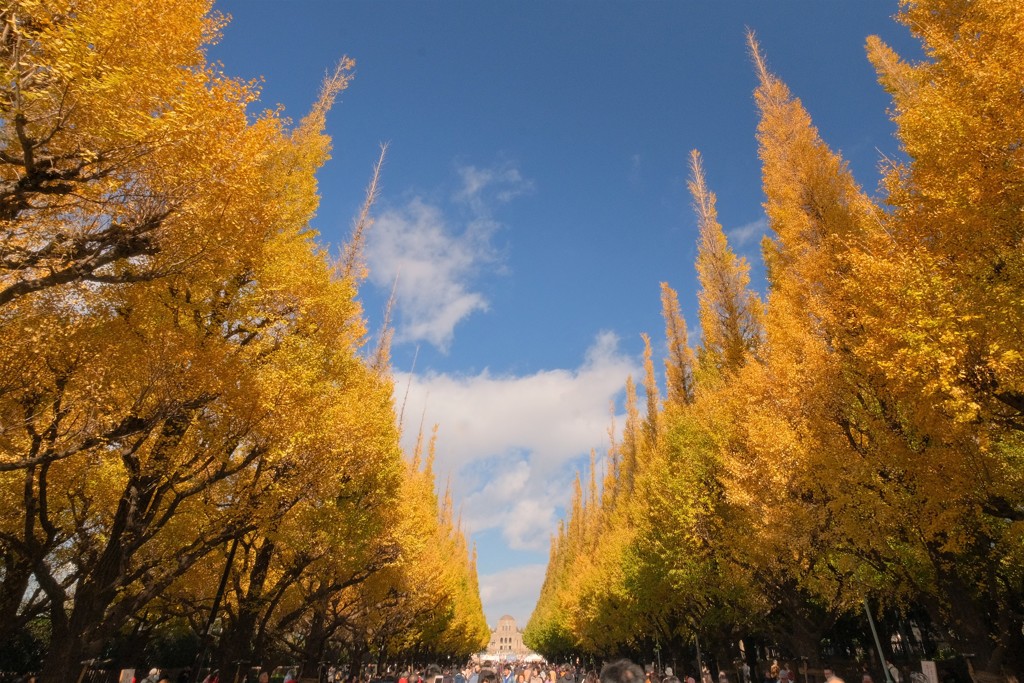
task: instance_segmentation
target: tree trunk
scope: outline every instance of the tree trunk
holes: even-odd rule
[[[116,587],[121,583],[127,561],[124,538],[132,504],[126,494],[121,500],[107,544],[89,575],[83,578],[75,588],[71,613],[66,619],[51,619],[53,627],[49,649],[42,668],[41,679],[49,683],[75,683],[79,677],[82,660],[94,657],[102,643],[101,638],[110,627],[105,618],[107,609],[116,596]],[[63,610],[64,604],[55,604],[52,611]]]
[[[102,642],[96,635],[98,626],[102,623],[105,610],[111,598],[101,595],[94,585],[84,585],[76,592],[72,612],[62,626],[57,626],[53,629],[48,651],[43,664],[40,680],[50,683],[76,683],[81,673],[83,662],[98,655]]]
[[[25,559],[11,553],[6,556],[2,572],[3,579],[0,583],[0,642],[11,642],[12,635],[24,624],[24,620],[19,613],[28,587],[31,574],[31,563]]]
[[[253,653],[253,639],[265,606],[264,588],[276,545],[265,538],[257,551],[249,575],[248,588],[244,596],[240,599],[236,618],[228,626],[222,636],[220,651],[216,660],[219,664],[222,683],[232,683],[239,662],[244,661],[247,665],[257,663],[263,653]]]
[[[112,622],[108,610],[128,581],[128,573],[133,557],[146,540],[146,532],[151,531],[152,519],[145,516],[157,493],[161,474],[143,473],[136,460],[127,481],[120,501],[111,521],[106,542],[96,560],[87,568],[74,588],[70,617],[62,618],[66,601],[55,602],[51,610],[53,628],[49,650],[43,664],[41,679],[49,683],[76,683],[80,673],[81,661],[98,655],[107,637],[123,624]],[[181,439],[188,427],[191,411],[166,419],[151,458],[157,458],[162,451],[173,448]],[[50,569],[41,561],[34,568],[40,583],[54,580],[53,571],[46,576],[39,576]]]
[[[319,679],[320,669],[320,663],[323,659],[326,642],[326,597],[313,606],[309,627],[302,654],[301,673],[301,678],[305,680]]]
[[[1012,637],[1012,634],[994,633],[996,625],[988,618],[993,611],[983,604],[984,596],[979,596],[975,587],[967,582],[956,569],[955,562],[952,568],[941,558],[936,563],[936,582],[940,597],[929,601],[928,606],[936,623],[944,625],[955,648],[959,653],[970,656],[972,667],[972,679],[977,683],[992,683],[1005,680],[1002,664],[1007,651],[992,636]]]

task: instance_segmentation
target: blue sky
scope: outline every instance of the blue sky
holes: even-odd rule
[[[897,3],[879,0],[549,2],[218,0],[215,7],[233,18],[211,54],[229,75],[263,79],[263,106],[281,105],[297,121],[314,101],[322,78],[344,54],[356,59],[355,79],[329,117],[334,157],[318,176],[323,199],[315,226],[334,251],[349,233],[381,142],[390,144],[366,255],[372,274],[361,295],[371,329],[379,327],[386,299],[398,274],[394,366],[409,444],[421,421],[440,425],[437,466],[441,487],[450,476],[456,501],[479,552],[481,591],[489,624],[507,612],[526,624],[543,578],[549,536],[564,512],[575,470],[606,447],[613,400],[621,411],[621,389],[628,374],[639,377],[643,331],[662,346],[659,281],[677,288],[692,334],[696,335],[695,228],[686,182],[688,152],[699,148],[732,246],[751,260],[756,281],[763,277],[758,245],[765,228],[755,136],[754,76],[745,47],[745,27],[755,30],[771,67],[803,101],[828,144],[842,152],[863,187],[876,191],[880,157],[898,155],[886,97],[864,55],[864,39],[874,33],[911,58],[920,53],[905,29],[892,20]]]

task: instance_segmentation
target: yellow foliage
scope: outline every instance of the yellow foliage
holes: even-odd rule
[[[927,60],[909,65],[874,37],[867,50],[894,102],[892,113],[908,161],[888,164],[884,180],[886,210],[862,193],[841,157],[826,146],[800,102],[770,70],[752,34],[748,40],[760,83],[754,95],[762,116],[757,131],[770,236],[763,242],[769,289],[764,311],[746,289],[746,266],[728,248],[696,152],[691,159],[691,188],[700,231],[700,313],[704,343],[691,366],[676,295],[664,285],[669,401],[644,421],[657,438],[638,439],[635,389],[627,380],[626,431],[609,449],[610,472],[601,496],[592,493],[554,540],[545,585],[527,631],[533,646],[553,656],[580,649],[601,655],[671,640],[699,628],[703,638],[734,643],[736,623],[797,652],[813,652],[825,635],[821,624],[859,613],[865,595],[897,610],[914,603],[992,674],[1022,666],[1021,618],[1013,611],[1024,593],[1021,574],[1024,464],[1024,234],[1020,212],[1024,202],[1021,88],[1024,77],[1024,5],[1014,0],[904,0],[900,19],[922,40]],[[744,334],[740,320],[757,321]]]
[[[357,266],[377,176],[343,264],[331,265],[310,224],[319,200],[315,174],[331,155],[325,119],[338,93],[349,84],[353,61],[343,58],[327,79],[311,112],[293,127],[278,110],[250,113],[259,93],[254,85],[228,77],[206,61],[205,50],[226,23],[205,0],[74,2],[70,0],[15,0],[0,7],[0,372],[0,554],[13,570],[0,585],[3,628],[36,609],[47,614],[53,632],[43,677],[62,681],[114,633],[156,603],[165,610],[207,612],[224,563],[232,577],[221,657],[248,658],[257,638],[286,640],[300,630],[311,638],[329,612],[339,618],[344,590],[395,571],[404,558],[402,580],[429,597],[446,596],[462,605],[431,636],[460,652],[477,648],[483,620],[475,577],[461,533],[439,515],[432,474],[403,471],[387,363],[365,360],[366,330],[356,292],[366,272]],[[399,502],[404,481],[430,492],[410,509]],[[42,588],[34,605],[21,604],[29,578]],[[407,563],[411,555],[433,553],[430,563]]]

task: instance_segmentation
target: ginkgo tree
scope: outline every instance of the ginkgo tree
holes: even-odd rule
[[[768,287],[764,305],[749,291],[745,265],[730,252],[696,154],[692,159],[691,189],[698,220],[701,344],[689,351],[675,293],[665,288],[668,397],[647,440],[643,464],[635,465],[635,399],[627,399],[626,433],[608,452],[610,477],[595,506],[574,507],[554,543],[548,577],[527,633],[540,651],[642,652],[644,633],[668,636],[698,629],[723,643],[744,635],[776,644],[791,655],[816,653],[825,638],[860,620],[865,598],[891,612],[912,612],[958,652],[971,654],[980,681],[1024,671],[1024,605],[1021,392],[1023,260],[1021,83],[1024,77],[1024,5],[1008,0],[904,0],[899,17],[923,43],[925,60],[908,64],[875,37],[868,40],[868,55],[893,99],[892,115],[905,159],[884,164],[883,197],[871,198],[858,186],[841,156],[828,147],[802,104],[770,69],[756,41],[750,36],[760,120],[757,132],[770,234],[763,243]],[[601,520],[596,541],[581,532],[577,518]],[[630,514],[621,514],[624,490],[631,493]],[[597,557],[579,556],[580,537]]]
[[[371,357],[357,292],[365,273],[359,254],[376,180],[351,241],[336,264],[319,244],[311,223],[319,199],[315,174],[331,154],[325,119],[338,93],[349,84],[352,62],[344,58],[327,79],[309,114],[294,125],[278,109],[252,114],[259,90],[208,63],[204,51],[226,23],[205,1],[17,0],[0,9],[0,358],[0,638],[18,632],[30,622],[44,627],[48,644],[40,675],[47,681],[76,681],[84,660],[100,656],[127,630],[137,633],[153,626],[152,612],[184,618],[205,638],[209,613],[219,618],[221,641],[211,645],[222,659],[249,660],[255,648],[303,635],[310,654],[319,623],[338,594],[399,562],[401,548],[414,547],[431,533],[403,525],[398,501],[404,470],[385,347]],[[472,643],[483,617],[479,604],[462,595],[467,612],[458,626]],[[445,621],[424,637],[439,642],[452,636]],[[475,591],[475,568],[466,562],[462,584]],[[427,590],[451,577],[425,576]],[[228,577],[230,590],[217,591],[219,575]],[[438,516],[436,497],[425,503]]]

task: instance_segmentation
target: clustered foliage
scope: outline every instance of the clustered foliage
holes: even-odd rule
[[[578,487],[568,521],[553,540],[550,565],[539,603],[526,630],[527,643],[544,653],[636,651],[645,642],[691,641],[694,633],[726,644],[751,633],[813,658],[836,621],[863,610],[863,599],[891,610],[920,609],[955,651],[976,654],[975,667],[993,672],[1024,670],[1024,563],[1024,89],[1024,5],[1016,0],[905,0],[899,18],[924,43],[925,61],[905,63],[877,38],[868,39],[868,55],[893,100],[891,114],[907,161],[885,163],[882,200],[874,201],[856,185],[844,161],[824,144],[803,106],[768,68],[752,36],[749,42],[760,83],[754,96],[762,118],[757,130],[770,235],[763,243],[769,286],[764,304],[749,288],[747,263],[729,249],[695,152],[690,185],[700,230],[697,264],[702,344],[691,352],[675,292],[662,285],[667,343],[667,398],[659,396],[648,345],[645,415],[630,380],[625,431],[609,448],[609,467],[599,494],[592,466],[588,492]]]
[[[31,637],[44,644],[43,681],[76,681],[83,660],[111,655],[111,643],[129,641],[133,658],[162,633],[192,633],[195,645],[212,646],[213,664],[233,672],[239,663],[316,662],[339,648],[354,656],[412,651],[460,655],[477,650],[488,640],[473,560],[447,498],[439,504],[430,467],[403,461],[394,411],[386,338],[371,359],[364,355],[367,336],[356,294],[365,272],[358,259],[366,211],[339,263],[331,263],[309,225],[319,200],[314,174],[330,155],[324,117],[349,79],[353,62],[345,59],[328,79],[310,113],[295,126],[274,109],[254,116],[256,85],[228,77],[208,63],[204,50],[226,23],[205,0],[13,0],[0,7],[0,613],[0,643]]]

